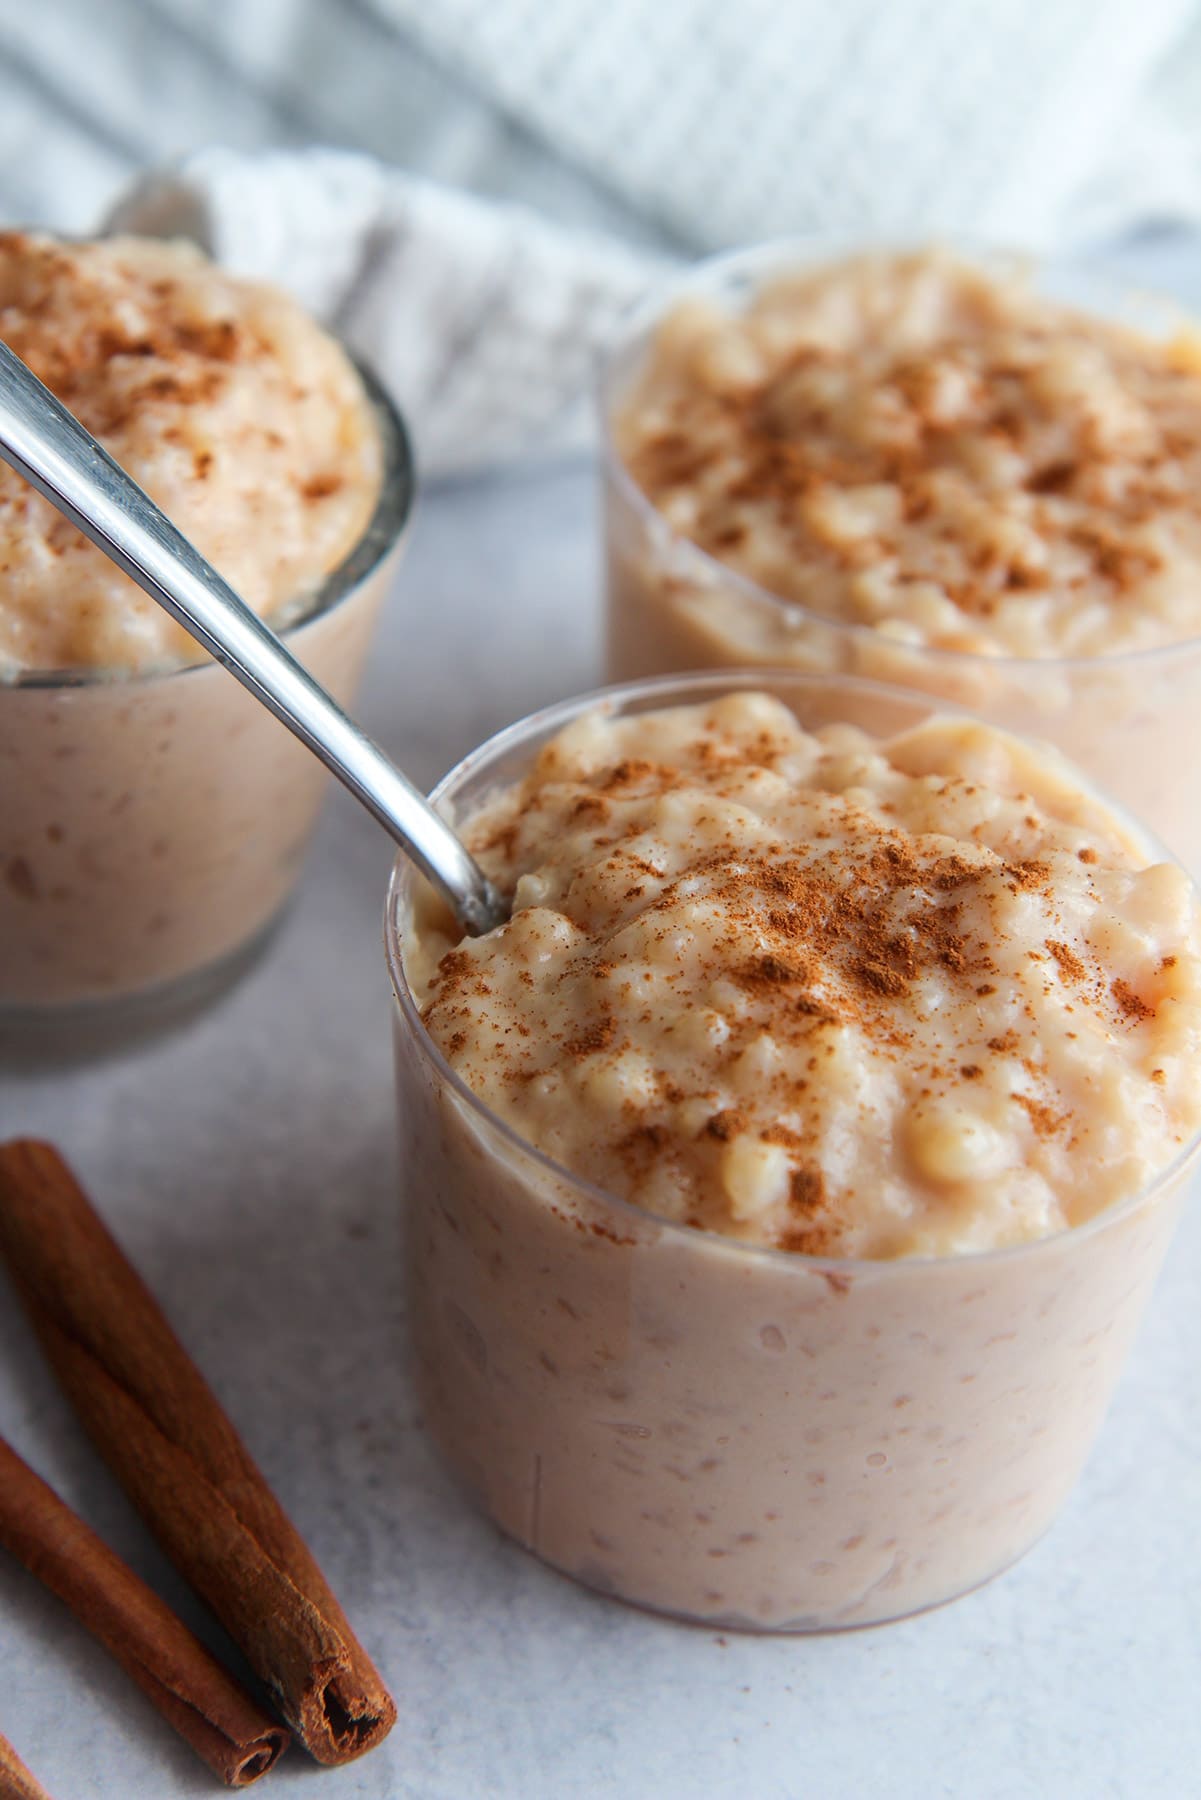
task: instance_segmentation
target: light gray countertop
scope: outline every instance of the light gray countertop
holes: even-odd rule
[[[342,1771],[320,1772],[295,1750],[270,1779],[270,1792],[424,1800],[556,1800],[575,1795],[641,1800],[858,1800],[1179,1799],[1196,1793],[1201,1759],[1201,1209],[1187,1216],[1097,1451],[1063,1518],[1023,1564],[982,1591],[936,1613],[879,1629],[815,1639],[750,1638],[669,1624],[575,1588],[499,1537],[445,1478],[420,1430],[405,1370],[386,980],[379,925],[390,847],[342,793],[331,796],[296,904],[263,959],[235,992],[177,1034],[92,1066],[3,1077],[0,1130],[49,1135],[62,1144],[218,1393],[319,1559],[398,1698],[400,1722],[381,1750]],[[427,783],[482,736],[541,702],[595,684],[599,669],[592,477],[576,466],[446,487],[425,500],[363,695],[363,719],[416,778]],[[0,1723],[58,1800],[162,1800],[214,1791],[210,1776],[86,1636],[12,1562],[0,1560]],[[0,1429],[202,1633],[212,1628],[153,1548],[68,1415],[6,1287],[0,1286]]]

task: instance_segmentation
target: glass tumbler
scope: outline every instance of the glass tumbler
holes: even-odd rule
[[[852,674],[914,688],[972,710],[1008,730],[1053,742],[1098,784],[1151,826],[1197,877],[1201,877],[1201,795],[1194,772],[1201,763],[1201,638],[1115,655],[1040,658],[975,654],[904,643],[870,626],[825,616],[759,586],[678,533],[635,483],[617,451],[612,423],[646,362],[664,316],[683,300],[703,298],[736,317],[771,280],[866,249],[863,244],[800,240],[774,244],[706,261],[635,310],[607,365],[600,384],[608,671],[613,681],[710,667],[772,665],[834,675]],[[1039,293],[1160,336],[1180,332],[1181,308],[1161,298],[1141,294],[1095,266],[1050,263],[1033,267]],[[1013,268],[1012,254],[967,252],[985,267]]]
[[[216,994],[247,965],[275,922],[295,883],[326,780],[319,762],[223,669],[207,661],[159,673],[112,675],[93,670],[31,671],[0,689],[0,1029],[21,1044],[103,1042],[192,1008]],[[380,606],[394,575],[413,501],[413,467],[404,425],[381,386],[362,372],[385,450],[381,494],[364,536],[280,635],[301,661],[344,704],[352,699]]]
[[[936,1259],[838,1260],[762,1248],[656,1218],[581,1179],[515,1135],[453,1072],[423,1025],[404,970],[416,878],[399,862],[388,895],[384,933],[391,976],[411,1332],[422,1416],[452,1470],[501,1529],[554,1567],[602,1592],[694,1622],[759,1630],[809,1631],[877,1623],[936,1605],[980,1584],[1018,1559],[1051,1524],[1088,1454],[1166,1248],[1199,1147],[1193,1142],[1155,1182],[1079,1227],[1009,1249]],[[808,728],[844,719],[881,735],[915,726],[940,708],[927,697],[841,676],[761,671],[659,679],[565,702],[506,730],[459,763],[434,793],[449,818],[468,816],[495,791],[520,779],[539,747],[588,706],[623,715],[756,687],[777,693]]]

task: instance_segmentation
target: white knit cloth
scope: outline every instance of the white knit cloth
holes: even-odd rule
[[[106,155],[144,129],[149,144],[193,141],[208,120],[242,147],[192,153],[141,185],[109,216],[129,228],[193,234],[230,267],[286,285],[370,358],[406,406],[427,472],[442,472],[579,440],[581,390],[617,315],[654,269],[652,244],[678,254],[790,232],[959,234],[1032,246],[1061,245],[1155,217],[1201,218],[1201,0],[837,0],[604,0],[275,0],[253,7],[226,0],[198,9],[188,0],[52,0],[27,8],[0,0],[0,166],[0,178],[35,182],[75,132],[56,192],[78,194],[89,167],[81,139],[97,109],[112,105]],[[9,45],[60,100],[60,136],[38,130],[39,157],[20,156],[35,91],[3,66]],[[359,145],[359,152],[303,149],[314,129]],[[293,147],[256,149],[264,131]],[[552,219],[589,222],[589,235]]]
[[[657,231],[689,250],[785,231],[875,227],[972,230],[1038,242],[1169,212],[1201,218],[1201,0],[708,0],[179,0],[0,0],[0,218],[82,231],[137,170],[215,143],[245,151],[331,143],[484,195],[520,197],[557,218],[615,230],[647,243]]]
[[[1159,67],[1196,18],[1194,0],[839,0],[832,7],[823,0],[606,0],[602,6],[546,0],[375,0],[376,9],[567,155],[693,243],[709,247],[805,229],[907,229],[969,231],[1041,246],[1064,226],[1068,204],[1099,167],[1129,157],[1131,116]]]

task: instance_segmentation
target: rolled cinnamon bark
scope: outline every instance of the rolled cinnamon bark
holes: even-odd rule
[[[21,1759],[6,1738],[0,1733],[0,1800],[51,1800],[47,1792]]]
[[[88,1432],[173,1563],[212,1609],[278,1703],[284,1717],[317,1761],[330,1764],[345,1762],[381,1742],[396,1720],[393,1702],[312,1557],[143,1282],[129,1265],[57,1152],[47,1144],[21,1139],[0,1147],[0,1251],[50,1362]]]
[[[246,1787],[273,1766],[288,1744],[288,1733],[259,1710],[195,1636],[63,1500],[0,1437],[0,1542],[35,1576],[54,1592],[135,1680],[155,1706],[228,1786]]]

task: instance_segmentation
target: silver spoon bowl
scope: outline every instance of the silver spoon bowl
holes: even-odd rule
[[[464,929],[475,936],[507,919],[509,906],[444,819],[357,725],[76,418],[6,345],[0,342],[0,455],[146,592],[313,752],[363,805],[446,898]]]

